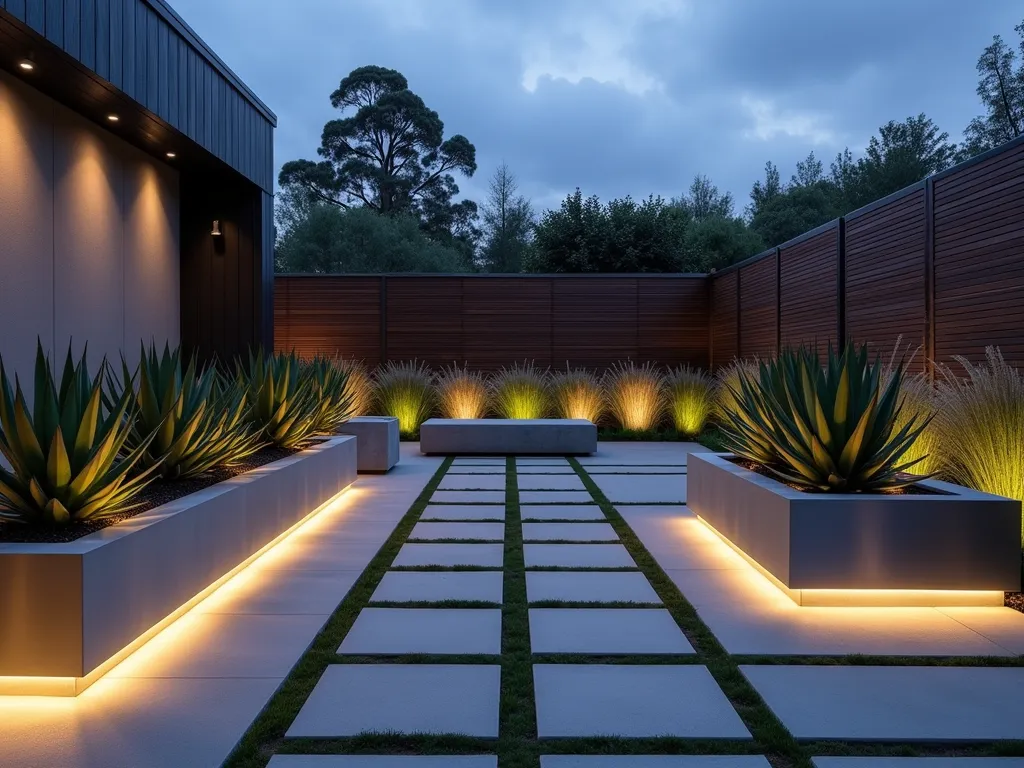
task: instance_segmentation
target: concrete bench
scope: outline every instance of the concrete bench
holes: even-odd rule
[[[595,453],[597,446],[597,426],[588,420],[560,419],[517,420],[513,419],[428,419],[420,428],[420,450],[425,454],[580,455]]]
[[[338,434],[354,435],[357,439],[357,465],[359,473],[386,473],[399,462],[399,423],[396,417],[365,416],[352,418],[337,429]]]

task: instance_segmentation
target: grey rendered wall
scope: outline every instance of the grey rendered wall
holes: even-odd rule
[[[177,344],[180,333],[180,273],[178,173],[0,71],[0,300],[0,351],[8,371],[30,376],[37,334],[58,359],[72,338],[77,353],[87,341],[93,368],[104,354],[115,362],[123,349],[131,364],[137,358],[140,339]]]

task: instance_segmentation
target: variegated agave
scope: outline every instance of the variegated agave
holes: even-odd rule
[[[784,350],[775,360],[760,363],[756,376],[741,370],[738,389],[732,389],[736,407],[727,412],[723,440],[728,450],[761,466],[781,480],[804,489],[827,492],[877,492],[902,488],[922,478],[906,472],[921,460],[903,461],[904,455],[928,422],[921,419],[905,420],[901,429],[894,429],[902,408],[900,389],[905,366],[897,366],[883,388],[881,383],[882,363],[869,360],[867,348],[848,345],[840,355],[829,346],[827,362],[823,367],[816,352],[805,348]]]
[[[249,420],[262,439],[282,448],[298,448],[317,433],[318,405],[311,377],[302,377],[301,364],[294,354],[267,355],[260,350],[250,354],[248,368],[244,367],[240,362],[236,364],[236,379],[250,407]]]
[[[151,478],[155,467],[132,475],[155,435],[143,435],[133,449],[126,446],[134,416],[132,391],[127,391],[110,404],[103,401],[103,378],[107,367],[104,360],[96,377],[89,377],[85,353],[76,365],[69,350],[59,383],[54,380],[49,360],[38,345],[35,366],[33,404],[30,410],[16,377],[14,390],[0,360],[0,450],[12,469],[0,468],[0,518],[16,522],[43,525],[60,525],[101,518],[130,510],[134,499]]]
[[[125,391],[132,392],[137,408],[128,447],[139,445],[151,434],[156,434],[140,462],[145,467],[157,464],[163,477],[176,480],[193,477],[217,467],[235,464],[259,449],[262,444],[259,434],[247,422],[249,409],[244,392],[237,382],[224,382],[214,366],[198,369],[195,357],[183,370],[180,347],[172,350],[166,345],[160,356],[154,344],[148,350],[143,346],[137,374],[133,375],[122,358],[122,381],[110,380],[108,388],[112,400]]]
[[[303,364],[302,376],[310,378],[316,399],[315,431],[322,434],[333,434],[341,424],[352,417],[356,395],[350,383],[350,377],[342,367],[329,357],[318,355]]]

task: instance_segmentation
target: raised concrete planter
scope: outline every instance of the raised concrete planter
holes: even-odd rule
[[[922,481],[931,494],[818,494],[802,492],[729,461],[723,454],[690,453],[688,459],[688,505],[699,517],[800,604],[833,605],[875,604],[954,605],[1003,604],[1003,591],[1017,591],[1021,584],[1021,502],[937,481]]]
[[[429,419],[420,427],[420,452],[427,454],[580,455],[595,453],[597,445],[597,426],[588,420],[558,419],[517,420],[513,419]]]
[[[354,435],[357,439],[358,469],[359,473],[385,473],[398,463],[400,456],[400,446],[399,423],[397,417],[376,416],[354,417],[337,429],[338,434]]]
[[[0,544],[0,661],[0,693],[35,693],[45,695],[76,695],[168,618],[350,485],[356,479],[356,439],[347,435],[328,439],[303,451],[176,500],[66,544]]]

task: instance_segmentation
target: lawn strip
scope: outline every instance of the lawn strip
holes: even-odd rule
[[[418,520],[452,461],[449,457],[442,463],[383,545],[361,574],[346,596],[264,709],[250,727],[224,765],[230,768],[263,768],[284,740],[285,733],[329,665],[338,662],[337,651],[359,613],[366,605]]]
[[[750,731],[754,740],[776,768],[813,768],[809,757],[742,674],[738,666],[697,614],[695,610],[665,573],[599,487],[575,458],[570,457],[569,461],[618,534],[622,543],[662,600],[696,651],[696,657],[707,667]]]

